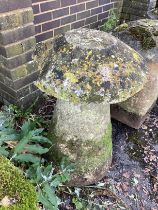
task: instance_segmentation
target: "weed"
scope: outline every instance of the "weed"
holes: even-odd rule
[[[101,30],[105,32],[109,32],[113,30],[117,25],[118,18],[117,17],[116,13],[112,10],[111,10],[107,21],[105,22],[101,28]]]

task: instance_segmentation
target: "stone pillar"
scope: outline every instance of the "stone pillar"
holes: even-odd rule
[[[29,101],[31,104],[33,99],[37,95],[37,91],[33,84],[33,82],[37,79],[38,73],[37,69],[35,65],[32,60],[32,55],[34,48],[36,44],[35,35],[35,29],[33,21],[32,1],[30,0],[21,1],[17,0],[0,0],[0,62],[0,99],[5,103],[7,102],[16,104],[22,106],[28,105]]]
[[[50,139],[52,139],[53,143],[52,151],[50,151],[50,158],[60,162],[64,156],[68,164],[74,163],[75,169],[71,176],[71,180],[68,184],[72,186],[81,186],[91,184],[97,182],[104,177],[111,163],[112,159],[112,132],[110,114],[110,105],[105,102],[99,103],[92,103],[88,104],[84,103],[76,105],[70,102],[67,102],[63,100],[57,100],[57,102],[52,121],[50,129]]]

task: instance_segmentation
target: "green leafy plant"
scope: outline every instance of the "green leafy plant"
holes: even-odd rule
[[[49,149],[42,146],[43,143],[51,143],[47,138],[42,135],[42,133],[44,129],[43,128],[39,128],[37,129],[33,123],[29,121],[25,121],[20,130],[21,131],[17,131],[16,129],[8,127],[3,126],[0,130],[0,154],[10,158],[10,159],[22,162],[30,162],[34,163],[40,161],[40,157],[37,156],[43,154],[48,153]]]
[[[45,126],[45,130],[46,129],[46,125],[48,124],[44,118],[39,115],[38,115],[33,112],[36,101],[31,105],[31,106],[26,109],[25,110],[18,107],[14,105],[4,106],[0,109],[2,110],[0,113],[0,122],[4,120],[5,118],[5,121],[8,121],[8,126],[13,127],[17,128],[15,129],[20,129],[20,128],[24,121],[29,120],[39,127]],[[6,120],[7,119],[9,120]]]
[[[105,22],[101,28],[101,30],[105,32],[109,32],[113,30],[117,25],[117,21],[118,19],[116,13],[112,10],[111,10],[107,21]]]
[[[40,155],[46,154],[49,150],[51,143],[48,138],[44,136],[45,133],[44,128],[39,127],[38,123],[27,116],[24,116],[23,112],[17,111],[16,112],[14,107],[10,106],[11,107],[4,107],[0,114],[0,155],[4,156],[11,160],[14,164],[19,166],[23,171],[26,176],[32,183],[36,187],[38,200],[47,210],[57,210],[59,205],[62,203],[58,195],[58,190],[66,181],[70,180],[70,174],[72,170],[72,166],[66,166],[64,161],[61,162],[60,170],[56,173],[52,163],[47,163],[49,162]],[[23,115],[23,123],[20,128],[16,129],[15,126],[16,120]]]
[[[27,177],[29,177],[29,178],[33,184],[35,184],[37,188],[37,192],[39,201],[40,202],[43,204],[46,209],[53,210],[58,209],[58,207],[61,203],[61,201],[58,195],[57,196],[59,188],[59,187],[63,186],[63,183],[70,180],[70,174],[72,170],[73,169],[69,166],[63,168],[63,165],[61,166],[59,171],[58,173],[54,173],[55,170],[52,164],[45,165],[41,165],[35,164],[26,171]]]

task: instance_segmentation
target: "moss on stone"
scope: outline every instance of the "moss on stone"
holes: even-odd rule
[[[67,141],[66,140],[61,138],[59,139],[53,134],[55,133],[51,133],[49,137],[53,140],[54,140],[55,145],[54,143],[52,154],[51,152],[50,155],[51,159],[54,155],[55,160],[59,163],[62,159],[64,157],[68,165],[73,163],[75,167],[75,172],[79,175],[81,175],[92,172],[96,170],[103,165],[111,160],[112,156],[112,126],[110,122],[106,129],[104,137],[99,141],[93,140],[88,140],[84,142],[78,139],[79,140],[74,141],[74,139]]]
[[[11,57],[16,56],[14,55],[19,55],[23,53],[23,48],[22,44],[16,44],[12,46],[7,48],[6,51],[8,56]]]
[[[133,144],[133,146],[128,148],[128,153],[131,158],[137,161],[140,161],[142,164],[143,154],[144,154],[143,147],[146,146],[146,143],[141,139],[142,133],[139,133],[139,131],[135,131],[133,132],[128,136],[128,140]]]
[[[0,205],[0,210],[7,210],[5,209],[12,210],[37,210],[37,201],[35,189],[29,182],[30,181],[25,180],[25,179],[20,172],[20,170],[11,164],[9,160],[1,156],[0,157],[0,203],[6,196],[10,199],[15,201],[15,203],[13,203],[7,207]]]
[[[112,128],[111,123],[107,126],[106,130],[105,135],[102,140],[97,142],[89,141],[87,145],[88,150],[86,150],[86,146],[83,147],[83,151],[82,156],[84,158],[83,162],[81,158],[81,160],[77,165],[76,171],[79,171],[79,173],[88,173],[98,169],[98,167],[102,166],[103,165],[112,158]],[[89,147],[91,147],[91,149],[89,152]]]
[[[137,25],[133,25],[132,27],[129,27],[129,32],[137,39],[141,41],[142,48],[145,49],[150,49],[154,47],[156,47],[156,40],[153,35],[154,35],[155,31],[156,31],[154,27],[150,21],[149,22],[145,22],[142,20],[143,21],[139,21],[138,20]]]
[[[117,27],[116,27],[115,31],[120,32],[126,30],[128,28],[128,24],[126,23],[124,23],[122,24]]]

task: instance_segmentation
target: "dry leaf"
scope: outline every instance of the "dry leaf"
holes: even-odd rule
[[[8,206],[12,205],[12,199],[7,196],[6,196],[1,200],[0,205],[4,207],[8,207]]]
[[[150,161],[156,161],[157,157],[155,155],[151,155],[150,157]]]
[[[128,172],[124,172],[122,175],[123,177],[127,178],[131,177],[130,176]]]
[[[127,192],[129,187],[128,186],[128,182],[127,184],[123,183],[122,185],[121,183],[121,186],[123,190],[123,191]]]
[[[7,141],[6,143],[8,146],[8,148],[13,149],[16,145],[18,142],[16,141]]]
[[[140,174],[134,173],[134,175],[136,178],[140,178],[141,177]]]

